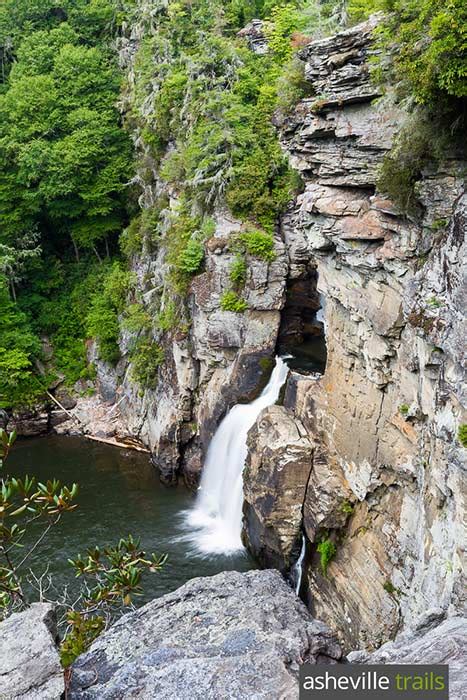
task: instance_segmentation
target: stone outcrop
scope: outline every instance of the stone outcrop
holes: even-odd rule
[[[0,623],[0,696],[8,700],[60,700],[65,689],[63,668],[61,666],[56,645],[57,633],[55,615],[51,605],[36,602],[26,611],[14,614]]]
[[[440,622],[439,614],[436,610],[428,613],[418,621],[413,630],[401,635],[393,642],[388,642],[374,653],[362,652],[353,652],[348,655],[348,661],[353,664],[449,664],[449,700],[463,700],[467,695],[467,681],[465,675],[465,666],[467,658],[467,619],[456,616]]]
[[[294,480],[290,512],[303,512],[302,525],[308,540],[305,580],[306,598],[314,614],[338,630],[347,648],[364,646],[372,650],[393,637],[402,628],[409,628],[427,607],[441,606],[444,611],[464,609],[466,588],[460,565],[466,549],[461,513],[465,512],[467,451],[457,439],[459,426],[466,422],[464,346],[466,319],[465,235],[467,204],[460,162],[448,153],[443,162],[426,170],[417,186],[420,215],[409,219],[377,189],[378,169],[408,116],[386,96],[375,101],[379,91],[371,82],[367,60],[375,52],[371,38],[377,17],[368,22],[303,48],[300,54],[315,95],[300,102],[294,114],[282,124],[283,146],[306,183],[294,212],[288,212],[283,228],[291,275],[296,281],[311,280],[309,269],[317,269],[319,293],[324,300],[327,353],[326,373],[321,378],[294,373],[289,379],[283,408],[311,445],[312,468],[304,498]],[[286,442],[272,454],[266,444],[253,444],[250,462],[259,466],[259,473],[246,472],[247,501],[258,484],[268,483],[263,491],[264,513],[246,510],[246,540],[274,539],[268,528],[270,502],[280,502],[287,487],[280,469],[287,452]],[[325,538],[337,548],[324,576],[317,546]]]
[[[312,619],[305,607],[276,571],[251,571],[246,573],[229,572],[206,578],[194,579],[176,591],[152,602],[122,618],[93,644],[90,650],[79,658],[72,668],[70,699],[75,700],[109,697],[130,698],[157,698],[161,700],[177,700],[232,698],[265,698],[277,697],[293,700],[298,696],[298,669],[300,663],[335,663],[341,656],[339,645],[326,626]]]
[[[249,528],[245,531],[246,543],[249,549],[261,563],[275,566],[284,571],[290,568],[293,563],[293,556],[301,544],[302,508],[312,464],[312,454],[310,441],[304,427],[290,416],[283,406],[273,406],[263,411],[248,437],[249,452],[244,474],[245,490],[244,514]]]

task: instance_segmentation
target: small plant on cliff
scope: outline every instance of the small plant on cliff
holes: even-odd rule
[[[459,441],[463,447],[467,448],[467,424],[462,424],[459,426],[458,433],[458,437]]]
[[[336,545],[328,538],[323,540],[317,545],[317,550],[320,555],[320,564],[323,575],[327,577],[328,566],[331,561],[335,556],[337,552]]]
[[[354,512],[354,507],[352,503],[349,502],[351,501],[346,500],[341,504],[340,509],[343,514],[350,515]]]
[[[163,364],[165,355],[162,347],[151,338],[143,337],[139,339],[130,355],[131,363],[131,378],[140,385],[142,389],[153,389],[157,386],[158,369]]]
[[[239,239],[245,248],[246,252],[253,256],[270,262],[276,259],[276,255],[274,249],[274,240],[271,234],[258,230],[251,230],[240,235]]]
[[[232,290],[224,292],[222,296],[220,301],[221,309],[225,311],[229,311],[238,313],[242,313],[247,310],[248,306],[247,302],[236,294],[237,293]]]
[[[408,414],[409,410],[409,406],[406,404],[401,404],[398,409],[401,414],[401,415],[405,416]]]
[[[230,268],[229,276],[231,281],[235,286],[240,287],[244,285],[246,280],[247,270],[247,265],[245,260],[242,255],[237,255],[232,264]]]

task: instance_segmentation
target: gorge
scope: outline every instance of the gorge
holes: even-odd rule
[[[21,434],[83,435],[148,450],[160,486],[144,488],[144,510],[149,513],[155,502],[172,504],[163,517],[164,549],[184,556],[175,586],[159,580],[151,602],[112,625],[75,663],[70,689],[71,698],[132,697],[189,698],[298,697],[298,668],[303,661],[334,663],[452,663],[452,698],[462,698],[461,664],[466,654],[465,512],[467,489],[465,342],[467,323],[465,148],[452,138],[436,143],[436,119],[414,92],[401,96],[403,81],[390,66],[397,61],[394,45],[384,44],[384,32],[394,28],[380,12],[348,22],[324,10],[329,3],[310,3],[321,12],[310,30],[289,20],[303,5],[247,3],[241,12],[218,3],[139,0],[124,8],[114,47],[123,79],[118,106],[135,155],[129,222],[119,240],[125,255],[112,262],[89,307],[113,303],[112,310],[86,338],[86,369],[74,383],[57,380],[47,390],[60,407],[44,400],[26,410],[4,404],[4,426]],[[465,95],[456,89],[456,121],[449,112],[452,128],[465,117]],[[41,360],[43,382],[53,364],[53,348]],[[110,354],[104,330],[111,326],[115,336]],[[259,673],[271,681],[261,688]],[[77,288],[73,300],[87,295]]]

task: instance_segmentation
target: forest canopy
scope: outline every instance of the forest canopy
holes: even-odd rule
[[[70,385],[94,372],[87,364],[86,340],[97,338],[101,359],[117,363],[122,323],[138,337],[131,351],[136,380],[143,386],[152,386],[164,352],[153,340],[156,326],[160,335],[175,323],[173,300],[186,294],[191,277],[203,270],[204,242],[211,232],[211,214],[216,202],[226,202],[235,215],[259,232],[268,247],[278,218],[299,185],[280,147],[273,121],[278,112],[286,115],[303,96],[311,93],[295,50],[312,39],[322,37],[378,11],[385,13],[377,33],[385,68],[375,66],[374,78],[396,85],[398,96],[428,113],[443,117],[442,127],[449,134],[465,112],[467,8],[460,0],[119,0],[0,0],[0,407],[9,408],[31,405],[58,376]],[[152,317],[137,298],[128,269],[135,254],[141,254],[148,241],[154,250],[163,240],[171,269],[168,307]],[[167,227],[163,197],[141,213],[134,184],[135,164],[131,137],[137,132],[161,178],[179,194],[179,213]],[[134,60],[134,81],[128,82],[118,66],[118,42],[135,20],[148,22]],[[270,53],[261,56],[251,52],[237,34],[252,18],[262,18]],[[239,291],[245,274],[241,248],[232,279],[236,310],[246,308]],[[43,346],[52,344],[53,362],[45,362]],[[123,97],[126,106],[123,118],[118,107]]]

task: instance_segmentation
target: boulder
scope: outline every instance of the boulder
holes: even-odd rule
[[[123,617],[97,640],[88,651],[77,660],[72,668],[70,699],[75,700],[113,698],[157,698],[161,700],[213,700],[221,698],[241,699],[252,698],[258,700],[275,697],[292,700],[298,697],[298,671],[300,663],[335,663],[341,656],[341,651],[333,636],[325,625],[314,620],[276,570],[242,572],[225,572],[212,577],[194,579],[174,592],[164,596]]]
[[[41,603],[35,603],[29,609],[12,615],[0,623],[0,697],[10,700],[18,699],[25,700],[60,700],[65,689],[63,669],[61,666],[55,641],[57,636],[55,614],[52,605]]]
[[[249,433],[248,438],[249,451],[244,473],[244,501],[245,524],[244,536],[250,550],[263,565],[277,567],[283,570],[290,568],[301,539],[302,511],[306,488],[312,466],[313,449],[303,425],[292,417],[283,406],[271,406],[263,411]]]
[[[439,622],[438,611],[430,611],[420,619],[414,629],[398,636],[396,640],[385,644],[375,652],[371,654],[361,651],[353,652],[347,656],[350,663],[377,664],[449,664],[449,694],[450,700],[462,700],[467,697],[467,679],[465,673],[465,669],[467,662],[467,618],[456,616]]]

